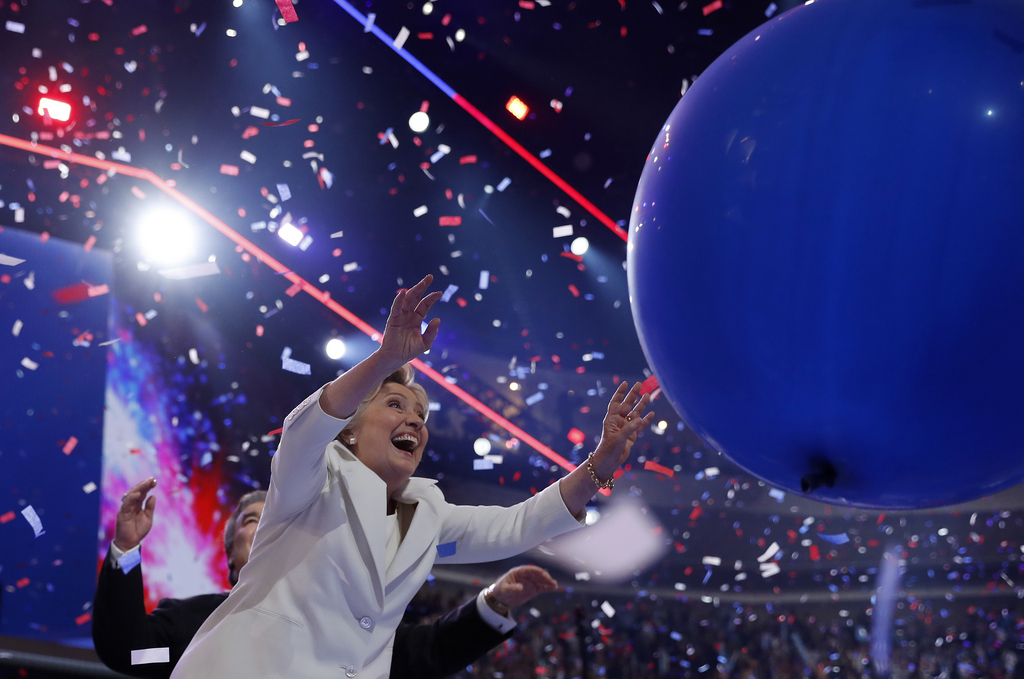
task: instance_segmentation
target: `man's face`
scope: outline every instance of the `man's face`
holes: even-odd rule
[[[236,521],[234,539],[231,562],[237,574],[248,561],[255,532],[265,504],[264,502],[255,502],[245,508]]]

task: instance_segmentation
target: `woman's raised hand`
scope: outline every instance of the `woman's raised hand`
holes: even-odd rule
[[[643,412],[650,400],[649,394],[640,396],[641,382],[636,382],[631,389],[626,382],[622,382],[612,396],[604,421],[601,439],[594,453],[593,463],[595,472],[599,479],[606,481],[612,477],[617,469],[628,459],[632,445],[636,442],[639,431],[649,425],[654,417],[653,411],[644,416]]]
[[[418,283],[407,290],[400,290],[393,303],[382,338],[380,352],[397,368],[420,356],[424,352],[430,349],[437,335],[440,322],[439,318],[432,319],[423,333],[421,326],[431,307],[443,295],[440,291],[424,294],[433,280],[433,276],[429,274]]]

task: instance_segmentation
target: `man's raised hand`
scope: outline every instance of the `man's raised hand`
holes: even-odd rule
[[[121,505],[117,513],[114,543],[120,550],[126,552],[140,544],[152,528],[156,500],[156,496],[150,496],[146,501],[146,495],[158,484],[154,478],[149,478],[136,485],[123,496]]]

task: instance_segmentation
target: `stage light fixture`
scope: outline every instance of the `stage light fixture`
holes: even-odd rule
[[[346,346],[342,340],[337,338],[333,338],[326,343],[326,353],[329,358],[333,360],[337,360],[343,357],[346,352]]]
[[[529,107],[520,99],[516,96],[512,96],[508,101],[506,105],[506,109],[519,120],[523,120],[529,112]]]
[[[70,104],[42,96],[39,102],[37,114],[41,115],[48,114],[51,119],[63,122],[69,121],[71,109]]]
[[[509,383],[509,389],[513,391],[518,391],[520,387],[520,385],[516,382],[513,382]]]
[[[478,456],[483,456],[488,455],[491,451],[491,442],[487,439],[482,437],[475,440],[473,445],[474,451]]]
[[[589,241],[584,237],[578,237],[573,240],[570,246],[570,250],[574,255],[581,256],[585,254],[589,249]]]
[[[428,129],[430,122],[428,114],[422,111],[416,111],[409,119],[409,126],[412,131],[416,133],[422,133]]]
[[[295,226],[289,223],[282,223],[277,232],[279,236],[289,244],[296,247],[303,239],[303,233]]]
[[[162,209],[154,209],[142,217],[138,223],[137,236],[143,259],[151,264],[168,265],[179,263],[193,256],[196,250],[196,236],[194,228],[189,218],[176,210]]]

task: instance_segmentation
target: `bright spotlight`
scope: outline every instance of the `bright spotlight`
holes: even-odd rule
[[[573,240],[570,246],[570,250],[574,255],[581,256],[587,252],[589,248],[589,242],[586,238],[581,236]]]
[[[292,246],[296,246],[303,240],[303,233],[295,226],[289,223],[282,223],[277,232],[280,237]]]
[[[144,215],[138,226],[138,237],[143,258],[150,263],[167,265],[178,263],[194,255],[196,247],[196,237],[194,229],[190,221],[180,213],[170,210],[158,209]]]
[[[409,118],[409,125],[411,130],[416,133],[422,133],[428,129],[430,122],[428,114],[422,111],[417,111]]]
[[[509,383],[509,389],[513,391],[515,391],[519,390],[520,385],[516,382],[513,382]]]
[[[63,122],[69,121],[71,109],[70,104],[45,97],[39,100],[38,114],[43,116],[46,112],[51,119]]]
[[[465,39],[466,35],[465,30],[460,28],[456,31],[455,35],[455,39],[457,42],[461,42]]]
[[[339,359],[345,355],[346,347],[343,341],[337,338],[332,338],[326,345],[326,353],[329,358],[333,360]]]
[[[529,108],[528,105],[516,96],[512,96],[506,104],[506,109],[519,120],[523,120],[529,112]]]
[[[423,6],[422,10],[424,15],[428,15],[432,13],[433,8],[433,4],[430,2],[426,2]]]
[[[485,438],[479,438],[474,441],[473,447],[476,454],[482,457],[490,453],[491,449],[491,444],[489,440]]]

